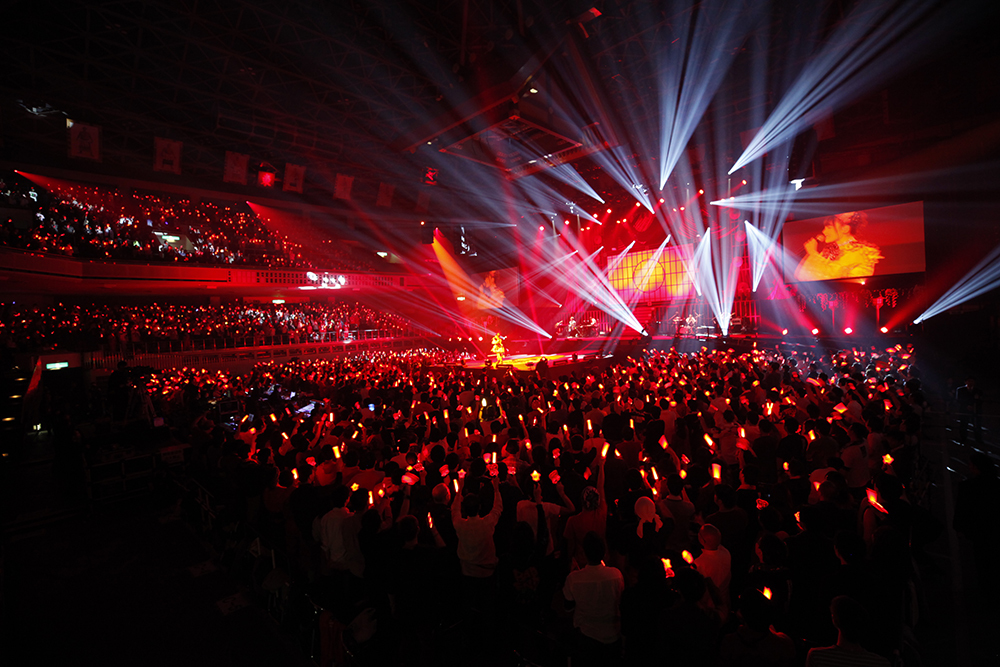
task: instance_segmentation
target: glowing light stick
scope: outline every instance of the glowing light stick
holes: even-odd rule
[[[880,512],[886,514],[889,512],[878,502],[878,492],[874,489],[866,489],[866,495],[867,499],[870,505]]]

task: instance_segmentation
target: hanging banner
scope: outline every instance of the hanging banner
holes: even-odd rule
[[[183,143],[179,141],[175,141],[158,137],[155,137],[155,146],[154,171],[167,172],[177,174],[181,174],[181,155]]]
[[[227,150],[224,174],[223,178],[224,182],[246,184],[249,155],[228,151]]]

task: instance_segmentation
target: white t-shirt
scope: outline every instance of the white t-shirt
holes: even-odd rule
[[[612,567],[588,565],[582,569],[571,572],[566,579],[563,591],[564,597],[569,601],[575,602],[573,624],[586,636],[605,644],[612,644],[620,639],[620,615],[619,604],[624,585],[623,576],[617,568]]]
[[[725,547],[720,545],[716,551],[704,550],[700,556],[695,560],[695,565],[699,573],[708,578],[725,594],[731,575],[731,554]]]

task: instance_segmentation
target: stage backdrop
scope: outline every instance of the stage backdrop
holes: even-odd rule
[[[786,222],[783,229],[783,245],[786,252],[785,282],[800,282],[922,272],[926,269],[925,257],[923,201],[846,213],[834,216]],[[867,220],[867,224],[860,225],[853,234],[853,241],[843,235],[845,224],[853,217],[860,221]],[[817,256],[808,259],[805,244],[814,242]],[[839,237],[841,242],[826,242]]]
[[[646,301],[668,302],[674,299],[688,297],[693,289],[693,284],[686,268],[685,258],[690,258],[693,252],[691,245],[666,247],[658,259],[654,262],[655,250],[631,252],[626,254],[618,266],[613,268],[610,274],[611,285],[628,304]]]

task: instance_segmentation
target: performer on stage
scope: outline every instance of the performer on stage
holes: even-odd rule
[[[505,338],[498,331],[495,335],[492,342],[492,351],[496,356],[496,364],[498,365],[502,363],[505,352],[504,342]]]
[[[860,240],[855,237],[867,224],[867,215],[863,212],[850,212],[827,218],[821,232],[804,243],[805,255],[795,271],[795,279],[801,281],[810,281],[872,276],[878,261],[883,258],[877,245]]]

